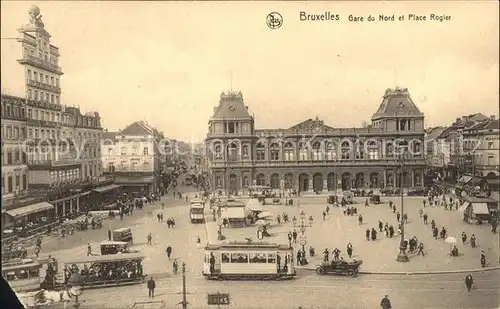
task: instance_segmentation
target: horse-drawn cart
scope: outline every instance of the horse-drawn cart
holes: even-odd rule
[[[337,275],[344,275],[350,277],[355,277],[359,272],[359,268],[363,261],[359,260],[355,260],[351,262],[341,261],[324,262],[317,266],[316,271],[318,275],[332,274]]]

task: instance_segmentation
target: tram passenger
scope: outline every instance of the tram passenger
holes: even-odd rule
[[[210,266],[210,272],[212,275],[215,271],[215,257],[211,251],[209,260]]]

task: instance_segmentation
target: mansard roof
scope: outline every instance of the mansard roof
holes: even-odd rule
[[[383,99],[378,109],[372,117],[372,120],[389,117],[422,117],[424,116],[412,100],[410,96],[409,92],[407,88],[400,88],[396,87],[395,89],[387,89],[384,94]]]
[[[214,113],[211,120],[237,119],[247,119],[249,120],[253,118],[248,111],[247,107],[244,104],[243,97],[241,92],[236,93],[234,92],[229,92],[227,93],[221,93],[219,105],[214,109]]]
[[[302,130],[307,129],[305,130],[320,128],[317,130],[330,129],[334,129],[334,128],[324,124],[324,122],[317,117],[314,119],[308,119],[293,126],[288,129],[291,130]]]

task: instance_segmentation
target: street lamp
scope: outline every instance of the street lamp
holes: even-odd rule
[[[75,297],[75,302],[72,306],[76,309],[78,309],[80,305],[78,298],[78,297],[82,295],[83,291],[83,284],[84,282],[81,276],[78,272],[73,272],[68,281],[68,285],[67,290],[69,295]]]
[[[222,217],[219,216],[218,221],[217,219],[217,224],[219,228],[218,231],[218,235],[217,239],[219,240],[223,240],[224,239],[222,233],[223,220]]]
[[[305,232],[308,226],[306,222],[306,215],[303,209],[300,213],[300,218],[301,222],[298,226],[300,229],[301,234],[300,239],[300,244],[302,247],[302,255],[304,264],[307,264],[307,260],[305,257],[305,247],[307,243],[307,239],[305,235]],[[309,220],[309,227],[312,227],[313,220],[311,215],[308,220]]]
[[[399,262],[408,262],[409,259],[406,253],[407,248],[404,236],[404,227],[405,223],[403,218],[404,216],[404,195],[403,191],[404,185],[404,175],[403,171],[404,165],[404,161],[406,154],[406,149],[405,145],[401,145],[400,152],[400,156],[399,160],[400,166],[400,178],[401,212],[401,231],[400,248],[399,246],[400,251],[398,255],[396,260]]]

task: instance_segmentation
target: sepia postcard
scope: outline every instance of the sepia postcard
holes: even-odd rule
[[[222,309],[414,309],[500,309],[500,239],[498,230],[500,197],[499,56],[499,4],[494,1],[1,1],[1,185],[2,308],[139,309],[143,308]]]

